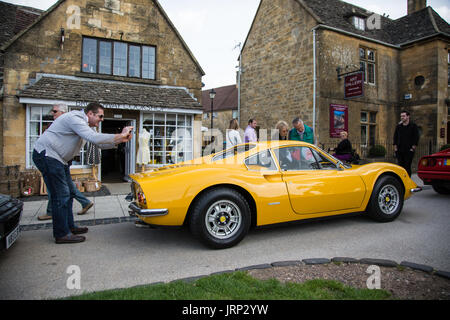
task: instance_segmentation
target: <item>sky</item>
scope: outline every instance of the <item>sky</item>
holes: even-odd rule
[[[259,4],[260,0],[159,0],[161,5],[201,66],[206,74],[202,79],[204,90],[228,85],[235,84],[239,53],[239,45],[244,43]],[[406,15],[407,10],[407,0],[347,0],[345,1],[379,14],[387,14],[392,20]],[[438,14],[448,22],[450,21],[450,0],[428,0],[427,5],[432,7]],[[54,4],[57,0],[1,0],[1,1],[33,7],[45,10]]]

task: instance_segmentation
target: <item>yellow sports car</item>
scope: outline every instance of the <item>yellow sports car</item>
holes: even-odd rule
[[[138,174],[131,175],[133,201],[129,206],[130,214],[138,217],[143,223],[155,226],[179,226],[188,225],[193,234],[208,246],[215,248],[226,248],[235,245],[243,239],[250,227],[359,212],[365,212],[377,221],[386,222],[391,221],[399,216],[404,203],[413,193],[421,190],[409,177],[407,173],[402,167],[388,163],[376,163],[349,166],[336,159],[314,145],[295,141],[272,141],[268,142],[242,144],[212,155]]]

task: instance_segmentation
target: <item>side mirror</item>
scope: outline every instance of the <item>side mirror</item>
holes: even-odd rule
[[[338,171],[340,171],[344,170],[345,167],[342,161],[339,160],[336,164],[336,167]]]

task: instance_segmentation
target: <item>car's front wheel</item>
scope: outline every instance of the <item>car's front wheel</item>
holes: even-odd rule
[[[190,226],[191,232],[205,244],[210,247],[220,249],[231,247],[240,242],[245,236],[250,228],[251,218],[250,208],[245,198],[238,192],[229,188],[217,188],[211,190],[200,196],[194,205],[190,220]]]
[[[376,183],[371,196],[367,209],[368,215],[375,220],[381,222],[387,222],[395,220],[399,215],[403,207],[404,197],[404,191],[401,182],[397,179],[391,176],[382,176]]]

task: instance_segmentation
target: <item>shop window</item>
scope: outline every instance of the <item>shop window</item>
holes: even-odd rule
[[[375,112],[362,111],[361,114],[361,145],[364,146],[373,145],[375,144],[376,134],[376,119],[377,113]]]
[[[27,124],[26,143],[28,152],[26,162],[28,168],[33,167],[32,155],[34,148],[35,143],[38,139],[53,122],[53,117],[51,113],[52,107],[51,105],[45,105],[39,106],[27,107]],[[87,166],[87,160],[85,156],[86,153],[87,143],[80,152],[79,156],[75,157],[72,163],[72,167],[82,167]]]
[[[374,50],[365,48],[359,48],[360,66],[360,67],[363,72],[364,78],[364,82],[370,84],[375,85],[376,83],[376,54]]]
[[[99,73],[104,74],[111,74],[112,66],[111,62],[112,60],[112,43],[110,42],[104,41],[100,41],[99,48],[99,53],[100,57],[99,62]]]
[[[122,76],[126,76],[127,74],[127,65],[128,61],[127,54],[127,44],[118,42],[114,42],[114,49],[113,70],[113,74],[115,75]]]
[[[141,78],[148,79],[155,79],[156,48],[152,46],[141,45],[137,44],[131,44],[124,42],[98,39],[85,37],[83,38],[82,59],[82,72]]]
[[[151,137],[149,141],[150,157],[150,164],[159,165],[164,165],[173,164],[193,159],[193,120],[191,115],[162,113],[146,113],[144,116],[143,127],[150,133]]]

